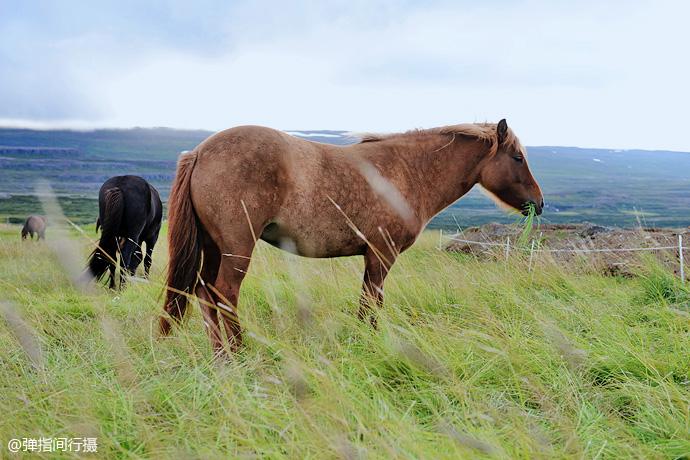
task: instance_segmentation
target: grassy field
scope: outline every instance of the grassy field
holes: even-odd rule
[[[53,253],[46,243],[19,242],[19,226],[1,225],[0,230],[0,293],[5,319],[0,321],[0,458],[11,458],[6,449],[8,439],[27,437],[98,437],[98,457],[125,458],[670,458],[690,458],[690,291],[649,259],[640,265],[640,277],[625,279],[582,273],[539,259],[530,274],[525,260],[485,262],[436,250],[437,235],[429,231],[401,258],[387,281],[385,306],[376,332],[355,319],[362,269],[361,259],[311,260],[299,258],[260,244],[243,287],[239,311],[245,329],[246,347],[230,362],[214,362],[196,308],[185,328],[168,339],[158,339],[154,324],[159,313],[166,250],[164,240],[156,250],[151,283],[133,283],[123,292],[80,293],[71,286],[63,256]],[[90,246],[85,236],[72,235],[86,256]]]

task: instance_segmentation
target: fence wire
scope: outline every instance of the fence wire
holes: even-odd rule
[[[589,249],[583,248],[561,249],[536,248],[534,249],[512,246],[511,245],[510,250],[519,250],[527,252],[546,252],[553,253],[566,252],[575,253],[620,252],[652,251],[667,250],[675,250],[682,249],[683,251],[690,250],[690,247],[668,246],[651,247],[629,248],[593,248]],[[451,237],[445,237],[447,240],[469,244],[474,244],[482,246],[501,247],[506,247],[506,243],[485,242],[468,240]]]
[[[597,253],[623,253],[653,251],[667,251],[672,250],[678,252],[679,272],[681,282],[685,283],[685,267],[684,252],[690,250],[690,247],[683,246],[683,234],[678,234],[678,245],[670,246],[641,247],[627,248],[567,248],[555,249],[535,247],[536,240],[532,240],[530,248],[515,246],[510,246],[510,237],[506,237],[506,242],[489,242],[469,240],[457,237],[459,233],[452,236],[445,236],[441,229],[439,241],[439,249],[442,248],[444,238],[450,241],[485,247],[489,247],[504,248],[506,259],[509,255],[510,251],[518,251],[529,252],[530,256],[529,263],[530,272],[532,268],[532,260],[534,253],[570,253],[574,254]]]

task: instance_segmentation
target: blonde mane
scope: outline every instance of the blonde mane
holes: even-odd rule
[[[380,134],[370,133],[366,133],[355,135],[360,138],[360,143],[368,143],[384,141],[392,139],[416,139],[423,136],[433,135],[458,136],[473,138],[481,141],[488,142],[491,146],[489,154],[494,155],[498,149],[497,123],[465,123],[459,124],[427,129],[415,129],[400,133]],[[516,150],[523,151],[520,141],[509,127],[506,137],[504,145],[509,148],[513,148]]]

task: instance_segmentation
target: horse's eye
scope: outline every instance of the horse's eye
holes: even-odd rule
[[[517,155],[519,156],[513,156],[513,159],[521,164],[524,160],[523,156]]]

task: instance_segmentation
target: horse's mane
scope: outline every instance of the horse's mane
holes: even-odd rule
[[[491,145],[490,155],[495,154],[498,148],[497,123],[467,123],[427,129],[415,129],[400,133],[381,134],[369,133],[358,134],[355,136],[360,138],[360,143],[367,143],[378,142],[393,139],[408,139],[413,140],[425,136],[433,135],[460,136],[472,138],[487,142]],[[522,150],[519,140],[509,127],[505,141],[506,146],[515,148],[517,150]]]

